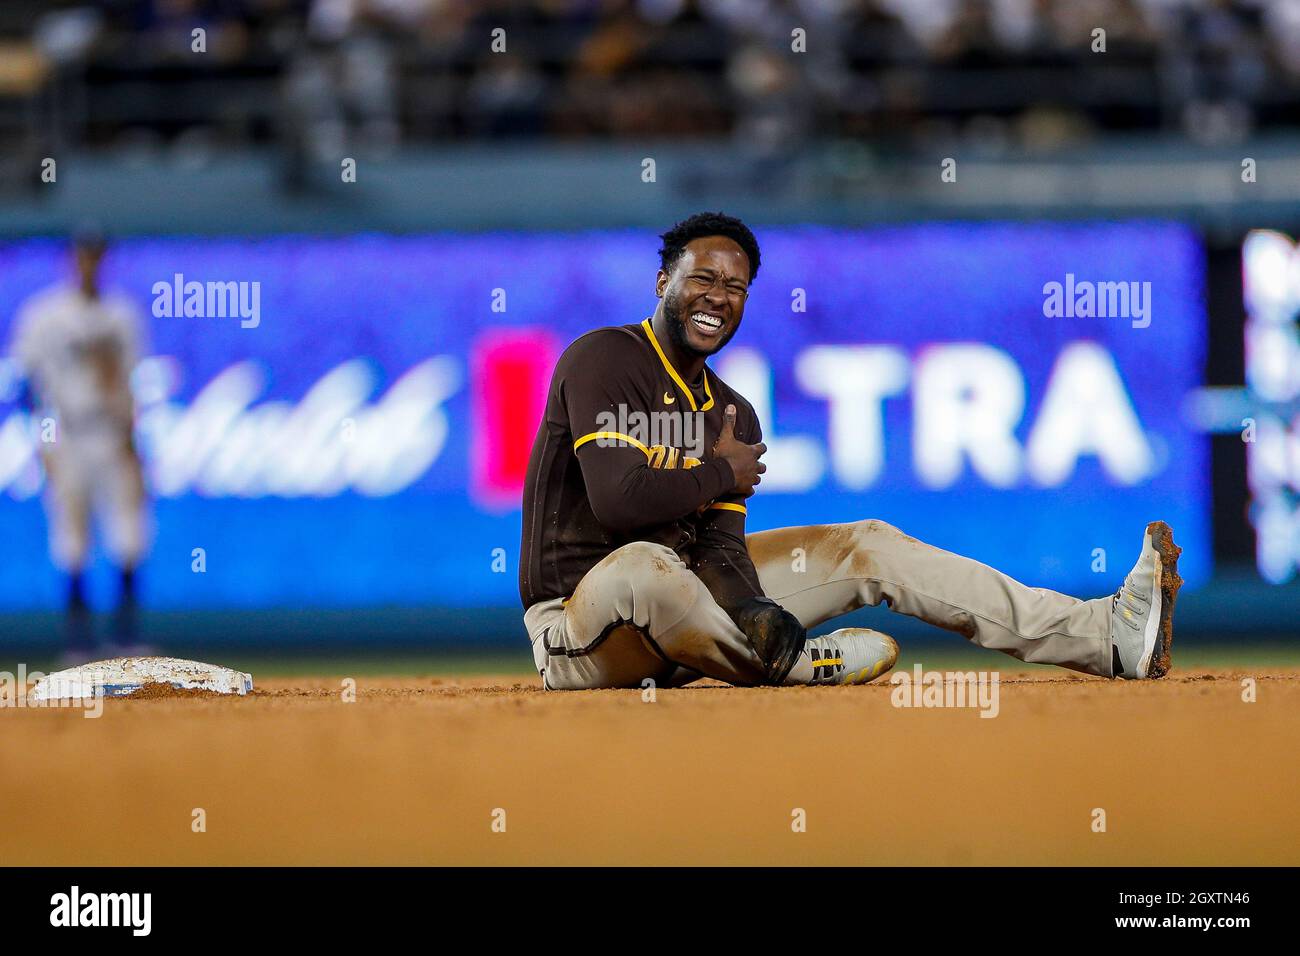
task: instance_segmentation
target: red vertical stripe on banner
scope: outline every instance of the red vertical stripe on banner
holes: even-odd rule
[[[559,343],[547,329],[519,328],[489,332],[475,343],[472,361],[471,490],[477,501],[494,509],[519,507],[531,447],[543,415],[551,373],[559,354]]]

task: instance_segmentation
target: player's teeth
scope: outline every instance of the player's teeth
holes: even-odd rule
[[[703,313],[695,313],[692,318],[698,323],[715,329],[721,326],[721,320]]]

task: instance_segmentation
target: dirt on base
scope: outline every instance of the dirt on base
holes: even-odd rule
[[[0,817],[10,822],[0,837],[0,861],[7,864],[1087,864],[1300,864],[1300,672],[1260,669],[1181,672],[1156,682],[1109,682],[1044,671],[1001,674],[997,717],[982,718],[977,708],[897,707],[892,686],[748,690],[706,685],[659,691],[651,702],[638,691],[551,693],[520,679],[358,678],[353,703],[342,678],[265,679],[248,698],[108,699],[98,720],[71,709],[0,709]],[[1255,679],[1255,702],[1243,700],[1247,676]]]
[[[167,683],[157,682],[142,684],[137,690],[123,696],[132,700],[167,699],[219,699],[223,697],[221,693],[207,689],[178,687]]]

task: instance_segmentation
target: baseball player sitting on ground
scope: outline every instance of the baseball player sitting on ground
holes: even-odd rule
[[[1117,594],[1088,601],[1021,584],[985,564],[926,545],[878,519],[745,533],[746,504],[765,470],[761,429],[751,406],[705,365],[737,333],[760,258],[757,241],[742,221],[720,214],[697,214],[664,233],[654,315],[637,324],[601,328],[581,336],[564,351],[553,374],[544,415],[531,453],[524,493],[520,587],[535,663],[548,690],[677,685],[708,676],[737,686],[867,683],[892,668],[899,650],[891,637],[865,628],[845,628],[811,639],[805,630],[866,605],[886,606],[1016,657],[1107,677],[1160,678],[1169,668],[1179,549],[1163,521],[1148,524],[1138,561]],[[805,564],[796,570],[795,548],[804,550]]]
[[[89,557],[92,517],[100,522],[108,555],[120,571],[120,598],[113,618],[112,639],[123,653],[137,652],[135,570],[146,548],[145,500],[140,461],[133,438],[134,405],[129,380],[140,350],[140,322],[137,309],[127,297],[101,291],[99,272],[106,246],[102,236],[90,231],[74,239],[76,283],[58,284],[35,294],[23,304],[16,319],[13,352],[30,385],[28,394],[38,418],[52,420],[53,430],[42,427],[42,457],[47,479],[45,503],[50,532],[50,551],[55,564],[68,574],[66,658],[70,664],[93,658],[94,646],[83,573]]]

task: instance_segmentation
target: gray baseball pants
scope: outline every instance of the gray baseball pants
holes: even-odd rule
[[[807,629],[864,606],[879,605],[960,634],[978,646],[1000,650],[1026,662],[1054,664],[1092,675],[1111,677],[1110,596],[1084,601],[1048,590],[1028,587],[982,563],[925,544],[878,520],[775,529],[747,535],[747,546],[765,594],[795,615]],[[523,615],[536,665],[547,689],[636,688],[649,678],[658,686],[680,686],[704,676],[743,686],[759,684],[763,668],[749,643],[701,581],[671,549],[647,542],[632,542],[612,552],[586,574],[568,600],[554,599],[534,604]]]

